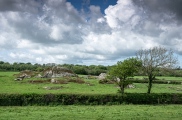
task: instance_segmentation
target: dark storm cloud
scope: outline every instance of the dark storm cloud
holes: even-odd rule
[[[179,21],[181,21],[182,19],[182,0],[133,0],[134,3],[139,6],[143,8],[145,9],[143,10],[149,10],[147,11],[153,12],[159,14],[161,12],[166,12],[164,13],[168,12],[174,14]]]
[[[40,7],[41,7],[41,4],[39,3],[43,3],[41,1],[37,0],[0,0],[0,10],[1,12],[12,11],[21,11],[23,12],[28,11],[32,13],[36,13],[38,12]]]
[[[15,11],[13,10],[18,11],[21,9],[21,6],[17,0],[1,0],[0,3],[0,11]]]
[[[182,41],[182,33],[181,35],[182,27],[182,0],[132,0],[134,4],[142,10],[144,14],[141,16],[146,16],[144,27],[140,26],[141,30],[144,35],[148,35],[152,37],[159,45],[165,46],[165,47],[174,49],[177,54],[181,55],[182,51],[181,47]],[[149,21],[150,24],[145,24],[147,23],[146,21]]]

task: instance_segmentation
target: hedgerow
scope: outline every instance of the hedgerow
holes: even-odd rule
[[[152,83],[156,84],[154,83],[159,84],[182,84],[182,82],[181,81],[167,80],[153,80]],[[133,83],[148,83],[148,80],[140,80],[135,79],[131,80],[127,80]]]
[[[143,93],[128,93],[123,95],[117,94],[99,95],[97,94],[93,95],[87,94],[89,95],[83,94],[37,94],[33,93],[31,94],[0,94],[0,106],[18,106],[37,105],[41,106],[48,105],[106,105],[125,104],[182,104],[182,94],[178,93],[173,94],[169,93],[153,93],[149,94]]]

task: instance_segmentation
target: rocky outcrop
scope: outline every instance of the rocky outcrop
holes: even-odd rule
[[[65,77],[65,76],[76,77],[77,76],[74,72],[66,68],[57,66],[53,66],[55,67],[49,68],[43,71],[43,76],[41,77],[46,78],[50,78]]]
[[[42,77],[43,78],[51,78],[52,76],[52,68],[48,68],[44,70],[42,74],[43,74]]]
[[[54,67],[50,67],[44,70],[43,72],[39,73],[32,71],[29,70],[21,71],[19,74],[13,75],[17,77],[14,79],[20,81],[23,80],[25,78],[30,78],[34,77],[41,78],[51,78],[66,77],[77,77],[77,76],[73,71],[63,67],[55,66]]]
[[[22,71],[18,74],[14,75],[16,76],[15,80],[19,80],[19,81],[24,79],[25,78],[30,78],[34,76],[35,76],[36,73],[30,70],[25,70],[23,71]]]

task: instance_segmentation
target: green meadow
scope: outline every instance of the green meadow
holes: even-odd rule
[[[95,106],[87,105],[89,106],[77,105],[67,105],[69,106],[64,105],[52,106],[0,106],[0,120],[30,120],[34,119],[43,120],[48,119],[55,120],[59,119],[72,120],[78,119],[79,120],[86,120],[84,119],[93,120],[151,120],[180,120],[182,117],[181,109],[182,111],[182,105],[129,105],[124,104],[120,105],[106,105],[100,106],[102,105]],[[35,78],[25,79],[22,81],[14,81],[15,77],[13,75],[18,73],[16,72],[0,72],[0,93],[39,93],[37,94],[46,93],[63,93],[86,94],[117,94],[118,87],[114,84],[99,84],[98,79],[84,79],[85,83],[80,84],[78,83],[74,83],[70,82],[66,84],[53,84],[49,82],[41,83],[30,83],[29,80],[45,80],[45,78]],[[182,93],[182,85],[180,84],[177,85],[173,84],[153,84],[152,93]],[[147,83],[134,83],[135,87],[136,88],[126,89],[126,93],[146,93],[147,89]],[[158,79],[165,80],[169,80],[182,81],[182,77],[157,77]],[[60,87],[61,85],[61,89],[45,89],[45,87]],[[145,76],[138,76],[134,78],[142,79]],[[83,78],[85,76],[80,76]]]
[[[17,72],[0,72],[0,93],[41,93],[66,93],[85,94],[116,94],[118,90],[117,86],[114,84],[99,84],[99,83],[98,79],[84,79],[85,83],[80,84],[78,83],[74,83],[70,82],[66,84],[54,84],[50,82],[40,83],[32,83],[28,81],[35,80],[45,80],[45,78],[33,78],[25,79],[22,81],[17,81],[13,80],[16,78],[12,75],[17,74]],[[180,84],[153,84],[152,93],[182,93],[182,85]],[[126,89],[125,92],[128,93],[146,93],[147,89],[147,83],[134,83],[135,87],[135,88]],[[180,77],[157,77],[157,78],[165,80],[171,80],[182,81],[182,78]],[[58,88],[60,87],[62,89],[45,89],[50,87],[51,88]],[[144,77],[140,76],[139,75],[138,79],[142,79]]]
[[[76,106],[72,105],[70,106],[37,106],[11,107],[0,107],[0,116],[1,120],[35,120],[33,119],[40,120],[49,120],[47,119],[56,120],[106,120],[172,120],[180,120],[182,117],[181,109],[182,111],[182,105],[161,105],[157,106],[147,105],[129,105],[99,106]]]

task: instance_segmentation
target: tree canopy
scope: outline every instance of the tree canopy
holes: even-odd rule
[[[161,68],[163,69],[167,69],[174,68],[177,63],[177,59],[174,55],[172,50],[167,50],[166,48],[158,47],[154,47],[152,48],[143,50],[139,50],[136,54],[138,60],[142,61],[142,70],[144,73],[144,74],[148,76],[149,82],[148,89],[147,93],[150,93],[151,91],[152,86],[152,82],[155,78],[158,72]]]
[[[139,67],[140,67],[141,63],[141,62],[134,58],[130,58],[123,61],[124,62],[119,61],[118,60],[117,65],[113,66],[109,72],[109,77],[113,79],[119,87],[121,91],[122,95],[124,93],[124,89],[127,84],[126,79],[127,77],[134,76],[134,73],[137,72]]]

